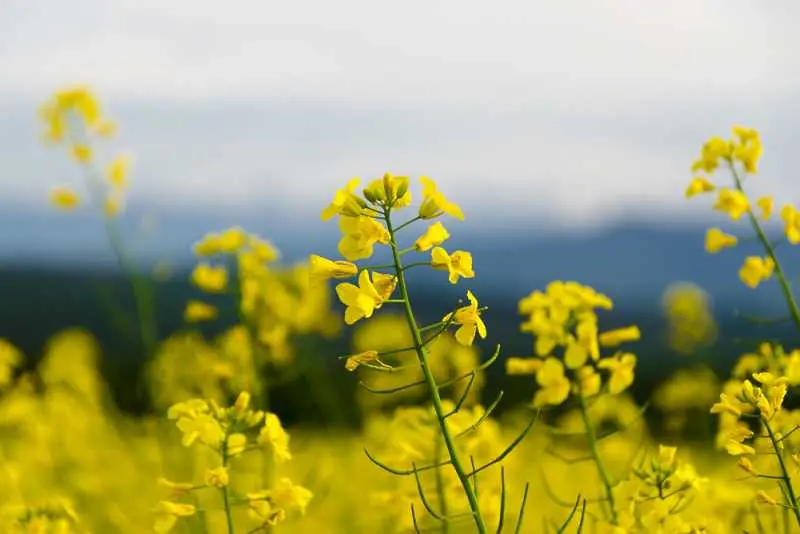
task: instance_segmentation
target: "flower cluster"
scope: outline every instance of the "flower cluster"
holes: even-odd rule
[[[534,406],[557,406],[566,401],[571,394],[581,397],[589,397],[599,394],[604,383],[609,394],[620,394],[632,384],[637,360],[634,354],[620,350],[607,357],[601,357],[601,348],[615,348],[627,342],[639,340],[640,334],[638,327],[632,326],[599,333],[597,309],[611,310],[613,306],[611,299],[589,287],[573,282],[556,281],[548,285],[545,291],[535,291],[519,302],[519,312],[528,317],[521,327],[522,332],[531,332],[535,338],[535,358],[509,358],[506,363],[506,370],[509,375],[524,375],[535,374],[539,388],[534,399]],[[600,374],[605,373],[605,381]]]
[[[218,465],[205,471],[203,484],[173,482],[162,478],[159,483],[169,494],[168,499],[159,502],[155,510],[156,519],[155,531],[161,533],[170,532],[180,518],[193,516],[198,510],[194,504],[174,501],[198,490],[210,488],[220,493],[229,529],[233,529],[232,522],[232,507],[240,505],[247,505],[249,518],[258,524],[251,532],[265,530],[286,520],[287,512],[296,510],[304,514],[312,495],[310,491],[294,484],[287,478],[280,479],[275,487],[241,495],[235,494],[231,488],[231,461],[248,452],[268,448],[275,463],[282,463],[292,458],[289,448],[289,437],[275,414],[251,410],[250,405],[250,394],[242,392],[232,407],[222,408],[213,401],[194,399],[176,404],[168,411],[168,418],[176,421],[176,426],[182,433],[182,444],[187,447],[197,443],[205,446],[215,453],[218,459]]]
[[[97,97],[87,87],[73,87],[56,92],[40,109],[39,115],[45,127],[44,139],[51,143],[65,143],[74,159],[87,170],[87,188],[92,201],[102,209],[106,216],[113,217],[122,210],[125,191],[127,187],[130,162],[130,157],[124,154],[117,155],[108,163],[102,171],[93,167],[96,160],[95,150],[92,144],[98,138],[112,138],[116,131],[115,123],[105,115]],[[51,200],[57,207],[67,210],[75,209],[80,203],[80,196],[72,187],[60,186],[51,190]]]

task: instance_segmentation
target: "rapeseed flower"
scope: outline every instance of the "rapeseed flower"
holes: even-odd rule
[[[762,282],[770,278],[775,268],[775,263],[773,259],[769,257],[749,256],[745,260],[739,271],[739,277],[744,284],[751,288],[756,288]]]
[[[443,247],[434,247],[431,252],[431,265],[434,269],[439,270],[447,271],[449,275],[449,280],[451,284],[455,284],[460,277],[467,278],[471,278],[475,277],[472,264],[472,257],[470,253],[465,251],[456,251],[449,255]]]
[[[738,240],[736,236],[728,234],[717,228],[712,228],[707,231],[705,241],[705,248],[706,252],[713,254],[718,252],[725,248],[733,247],[737,244]]]
[[[713,209],[721,211],[728,214],[732,220],[737,221],[746,213],[750,210],[750,206],[749,201],[742,191],[726,188],[722,188],[719,192],[718,202],[714,204]]]
[[[419,179],[423,185],[423,200],[419,209],[419,217],[423,219],[430,219],[435,218],[443,214],[446,214],[463,221],[464,217],[461,207],[450,201],[439,191],[435,182],[427,177],[423,177]]]
[[[469,346],[473,343],[476,333],[482,338],[485,338],[487,334],[486,326],[481,317],[478,307],[478,301],[471,291],[467,291],[467,297],[470,303],[468,306],[462,307],[452,313],[445,316],[441,321],[446,322],[451,320],[455,324],[460,325],[455,334],[456,340],[463,345]]]

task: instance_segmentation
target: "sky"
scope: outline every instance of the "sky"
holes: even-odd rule
[[[39,144],[35,109],[54,89],[78,83],[92,86],[121,127],[121,135],[104,150],[131,154],[134,162],[129,201],[132,208],[168,213],[205,213],[234,218],[237,214],[280,213],[292,225],[315,225],[320,208],[353,176],[368,180],[386,173],[434,178],[450,198],[460,203],[473,225],[497,225],[527,223],[579,230],[633,219],[675,224],[707,217],[710,202],[683,200],[682,193],[691,176],[689,166],[707,137],[727,134],[735,122],[759,128],[765,145],[764,161],[751,191],[775,194],[779,201],[798,201],[800,190],[793,158],[800,105],[799,31],[800,5],[792,1],[750,2],[735,0],[648,2],[633,0],[527,2],[299,0],[284,2],[261,0],[37,0],[0,0],[0,210],[29,218],[48,210],[47,191],[54,185],[80,182],[82,176],[62,151]]]

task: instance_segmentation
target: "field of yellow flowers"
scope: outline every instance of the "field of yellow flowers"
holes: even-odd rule
[[[615,297],[576,281],[556,280],[519,298],[520,329],[531,336],[530,354],[504,354],[480,299],[469,287],[476,274],[470,252],[446,247],[464,214],[458,204],[426,176],[416,180],[389,174],[363,184],[350,180],[321,211],[321,221],[335,221],[341,230],[340,259],[311,255],[304,265],[285,267],[270,241],[237,227],[199,236],[194,248],[198,261],[191,278],[199,296],[185,304],[187,324],[217,321],[220,313],[210,297],[227,294],[236,304],[238,323],[211,340],[193,329],[160,340],[155,333],[149,274],[138,271],[116,226],[123,213],[130,160],[123,156],[99,162],[97,145],[114,139],[116,128],[89,89],[78,87],[58,91],[40,110],[46,143],[65,148],[85,177],[85,195],[66,185],[51,191],[53,205],[68,211],[87,205],[102,212],[109,240],[134,293],[139,338],[145,351],[147,392],[155,413],[135,417],[118,410],[100,370],[101,356],[96,339],[82,330],[56,331],[34,367],[9,338],[0,342],[0,533],[391,533],[395,532],[640,533],[799,533],[800,410],[791,409],[791,388],[800,384],[800,351],[765,340],[755,351],[743,354],[726,377],[700,366],[680,370],[641,405],[627,393],[636,379],[637,356],[625,347],[642,336],[636,324],[609,330],[603,323]],[[736,125],[729,140],[716,136],[703,145],[684,197],[714,197],[713,209],[740,225],[743,238],[712,228],[706,234],[706,252],[718,253],[748,238],[760,253],[743,258],[739,279],[754,290],[767,280],[780,285],[790,321],[800,330],[800,310],[776,250],[800,243],[800,213],[790,204],[780,210],[785,232],[769,236],[764,223],[773,217],[773,198],[748,198],[746,181],[756,174],[762,147],[757,131]],[[268,395],[270,385],[297,365],[295,339],[306,333],[332,338],[353,328],[351,352],[318,356],[339,360],[339,373],[359,376],[357,402],[365,423],[360,431],[285,426]],[[672,346],[687,353],[710,337],[715,327],[703,291],[684,285],[667,294]],[[442,284],[459,285],[464,295],[431,324],[423,324],[406,273],[414,268],[439,271]],[[487,368],[502,365],[507,376],[522,376],[530,385],[530,402],[496,413],[504,397],[483,395]],[[717,431],[712,442],[654,440],[646,413],[655,404],[664,415],[660,423],[676,437],[693,416],[713,414]],[[310,388],[308,396],[327,394]]]

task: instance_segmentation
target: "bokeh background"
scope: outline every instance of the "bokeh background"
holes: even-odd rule
[[[49,187],[82,180],[63,152],[42,147],[34,110],[55,88],[74,83],[91,84],[123,128],[115,148],[129,149],[134,163],[123,226],[141,269],[158,269],[159,334],[163,338],[184,327],[181,316],[186,300],[196,294],[187,281],[194,262],[190,246],[206,232],[239,225],[272,241],[289,264],[313,253],[336,256],[337,227],[318,218],[334,191],[355,175],[367,180],[389,173],[432,177],[468,214],[465,223],[451,225],[452,244],[472,251],[478,276],[469,285],[489,307],[487,350],[500,341],[508,354],[530,354],[530,339],[518,333],[517,299],[555,279],[575,279],[610,295],[617,304],[608,325],[640,324],[643,334],[636,387],[646,393],[681,362],[667,349],[660,298],[673,281],[695,282],[711,294],[720,335],[707,360],[724,368],[742,351],[735,346],[761,334],[736,315],[738,309],[772,316],[781,312],[776,286],[750,291],[737,280],[740,254],[709,256],[703,252],[703,233],[708,224],[725,225],[704,200],[683,201],[690,165],[707,136],[727,133],[733,122],[757,127],[767,148],[758,177],[750,185],[753,194],[770,193],[785,202],[796,198],[799,186],[793,163],[800,82],[798,6],[791,2],[535,2],[414,1],[391,4],[348,0],[291,2],[179,0],[50,1],[4,0],[0,5],[0,335],[9,338],[35,358],[50,335],[64,327],[88,327],[102,342],[105,369],[124,410],[148,410],[135,385],[139,348],[134,340],[118,334],[105,307],[109,299],[129,299],[97,214],[56,212],[46,199]],[[420,278],[415,298],[433,318],[448,308],[454,293],[439,280]],[[321,364],[339,370],[347,341],[311,345]],[[321,417],[295,404],[297,389],[276,390],[287,420]],[[520,384],[519,400],[531,395],[529,384]]]

